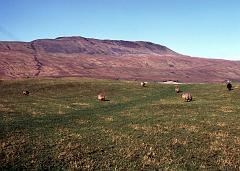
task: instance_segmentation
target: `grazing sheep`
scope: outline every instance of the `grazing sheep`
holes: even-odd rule
[[[103,94],[99,94],[98,96],[98,100],[101,101],[105,101],[105,95]]]
[[[183,92],[182,97],[186,102],[188,102],[192,101],[192,95],[189,93],[184,93]]]
[[[22,91],[22,94],[27,96],[31,93],[29,91]]]
[[[146,87],[147,82],[141,82],[141,86],[144,87]]]
[[[178,85],[176,85],[175,90],[176,93],[179,93],[180,91],[180,89]]]
[[[227,83],[227,88],[230,92],[232,90],[232,86],[231,81],[228,80]]]

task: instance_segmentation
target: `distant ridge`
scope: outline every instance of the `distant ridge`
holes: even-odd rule
[[[227,79],[235,81],[240,81],[240,62],[216,59],[197,58],[180,54],[164,46],[156,44],[150,42],[140,41],[110,40],[102,40],[91,38],[86,38],[77,36],[71,37],[59,37],[55,39],[41,39],[30,42],[12,42],[0,41],[0,78],[3,79],[29,78],[34,77],[60,77],[75,76],[114,79],[141,80],[161,81],[168,80],[177,80],[181,82],[221,82]]]

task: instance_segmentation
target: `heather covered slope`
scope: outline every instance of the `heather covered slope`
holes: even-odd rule
[[[149,42],[138,41],[102,40],[79,37],[61,37],[56,39],[47,39],[37,40],[30,42],[0,42],[0,75],[1,79],[8,78],[39,77],[50,76],[58,77],[73,76],[79,76],[101,78],[119,79],[146,80],[162,81],[165,80],[178,80],[184,82],[220,82],[228,79],[240,81],[240,62],[223,60],[199,58],[195,58],[179,54],[166,47]]]

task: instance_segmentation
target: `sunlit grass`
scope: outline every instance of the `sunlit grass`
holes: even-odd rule
[[[182,170],[240,170],[240,108],[239,104],[240,96],[239,84],[234,84],[234,91],[228,92],[224,84],[202,84],[180,85],[181,91],[193,93],[193,101],[189,103],[183,101],[180,94],[175,94],[174,85],[166,85],[155,83],[150,83],[145,87],[141,87],[139,82],[99,80],[79,78],[63,78],[61,79],[36,79],[12,81],[4,81],[0,83],[0,163],[0,170],[17,169],[35,170],[51,169],[60,170],[74,169],[99,170],[150,170],[159,169]],[[99,102],[96,95],[103,91],[109,101]],[[31,95],[25,96],[21,94],[22,90],[29,90]]]

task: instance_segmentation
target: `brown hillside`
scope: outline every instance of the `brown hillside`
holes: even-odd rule
[[[0,42],[0,78],[4,79],[15,78],[36,77],[55,76],[53,77],[75,76],[79,76],[100,78],[121,79],[144,80],[164,81],[165,80],[178,80],[182,82],[221,82],[228,79],[240,81],[240,62],[224,60],[211,59],[191,57],[179,54],[163,46],[148,42],[138,41],[134,42],[130,41],[106,40],[102,40],[79,37],[62,37],[55,39],[49,39],[37,40],[30,42]]]

